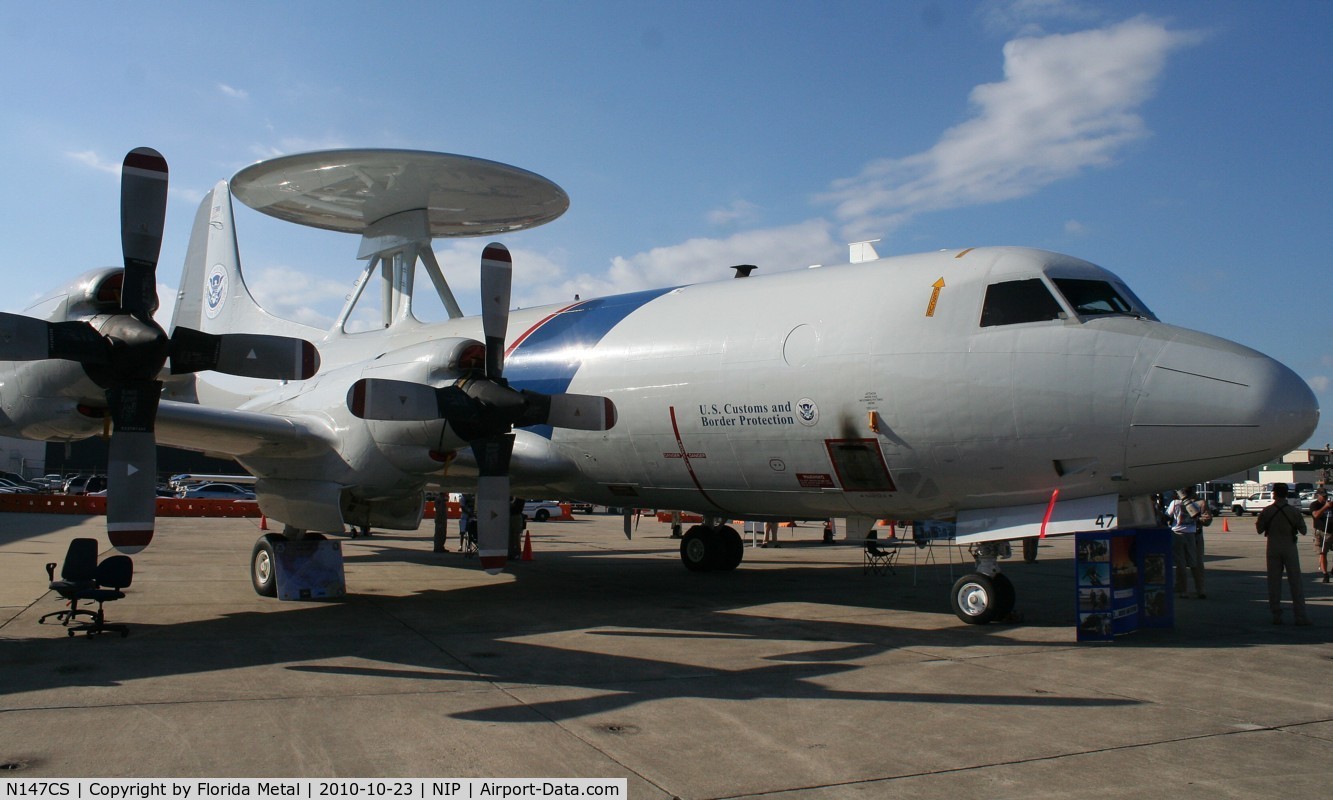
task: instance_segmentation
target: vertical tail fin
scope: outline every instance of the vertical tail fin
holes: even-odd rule
[[[324,331],[270,314],[257,303],[246,285],[242,274],[229,185],[226,181],[219,181],[203,200],[196,214],[188,247],[173,319],[173,329],[178,326],[213,333],[266,333],[317,340],[323,337]]]

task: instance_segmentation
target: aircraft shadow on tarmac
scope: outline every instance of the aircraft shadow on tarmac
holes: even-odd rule
[[[583,717],[665,698],[743,699],[759,697],[1042,707],[1127,705],[1137,702],[1067,687],[1048,692],[1015,685],[1014,690],[884,691],[868,685],[852,691],[821,685],[893,650],[911,651],[923,662],[953,648],[1069,649],[1070,639],[1023,635],[1025,626],[940,624],[937,618],[921,628],[892,624],[874,610],[952,615],[941,607],[949,586],[947,564],[923,568],[918,585],[913,586],[910,565],[892,577],[862,576],[859,560],[844,567],[795,565],[718,574],[690,574],[661,554],[603,549],[544,556],[539,569],[515,564],[512,580],[404,595],[352,594],[341,602],[285,603],[253,600],[263,608],[168,624],[135,623],[129,602],[118,603],[116,620],[132,624],[129,639],[0,639],[0,694],[28,706],[18,695],[68,687],[122,686],[143,679],[272,666],[266,685],[236,687],[237,698],[254,699],[282,691],[281,681],[346,681],[349,694],[376,680],[425,681],[422,691],[474,691],[478,685],[573,690],[593,696],[516,705],[510,696],[504,705],[456,713],[458,719],[497,722],[535,722]],[[1010,566],[1033,630],[1072,627],[1074,615],[1068,558]],[[1220,642],[1216,630],[1143,632],[1112,646],[1161,647],[1272,644],[1272,632],[1233,624]],[[389,538],[379,545],[349,549],[348,567],[419,558],[457,568],[471,565],[459,556],[405,552]],[[1242,572],[1212,573],[1213,592],[1223,595],[1241,586],[1257,600],[1263,576]],[[787,603],[816,605],[790,617],[771,609]],[[1301,640],[1326,641],[1330,634],[1314,627]],[[357,575],[368,592],[375,582],[371,569]],[[234,594],[214,600],[225,607]],[[12,638],[17,621],[3,631]],[[762,553],[746,556],[762,564]]]

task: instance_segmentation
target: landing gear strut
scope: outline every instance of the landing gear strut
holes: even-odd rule
[[[1001,554],[1001,543],[1007,548],[1007,543],[986,542],[977,544],[973,548],[977,571],[963,576],[954,584],[951,595],[951,605],[958,618],[967,624],[985,624],[1008,617],[1013,610],[1016,600],[1015,590],[1008,578],[999,571],[997,561]]]
[[[680,552],[682,561],[686,568],[694,572],[717,571],[732,571],[739,565],[744,555],[744,542],[740,535],[732,528],[728,526],[711,527],[704,525],[697,525],[690,528],[681,539]]]

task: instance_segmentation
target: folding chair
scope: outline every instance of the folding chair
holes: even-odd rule
[[[863,552],[863,574],[873,574],[877,575],[894,574],[894,566],[898,553],[898,547],[892,546],[886,548],[881,547],[875,531],[871,531],[866,537]]]

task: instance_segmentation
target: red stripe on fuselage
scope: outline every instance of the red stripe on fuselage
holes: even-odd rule
[[[525,340],[544,325],[556,317],[582,304],[582,302],[571,304],[552,313],[534,324],[522,334],[516,338],[512,344],[506,349],[505,353],[506,357],[512,354],[515,349]]]

